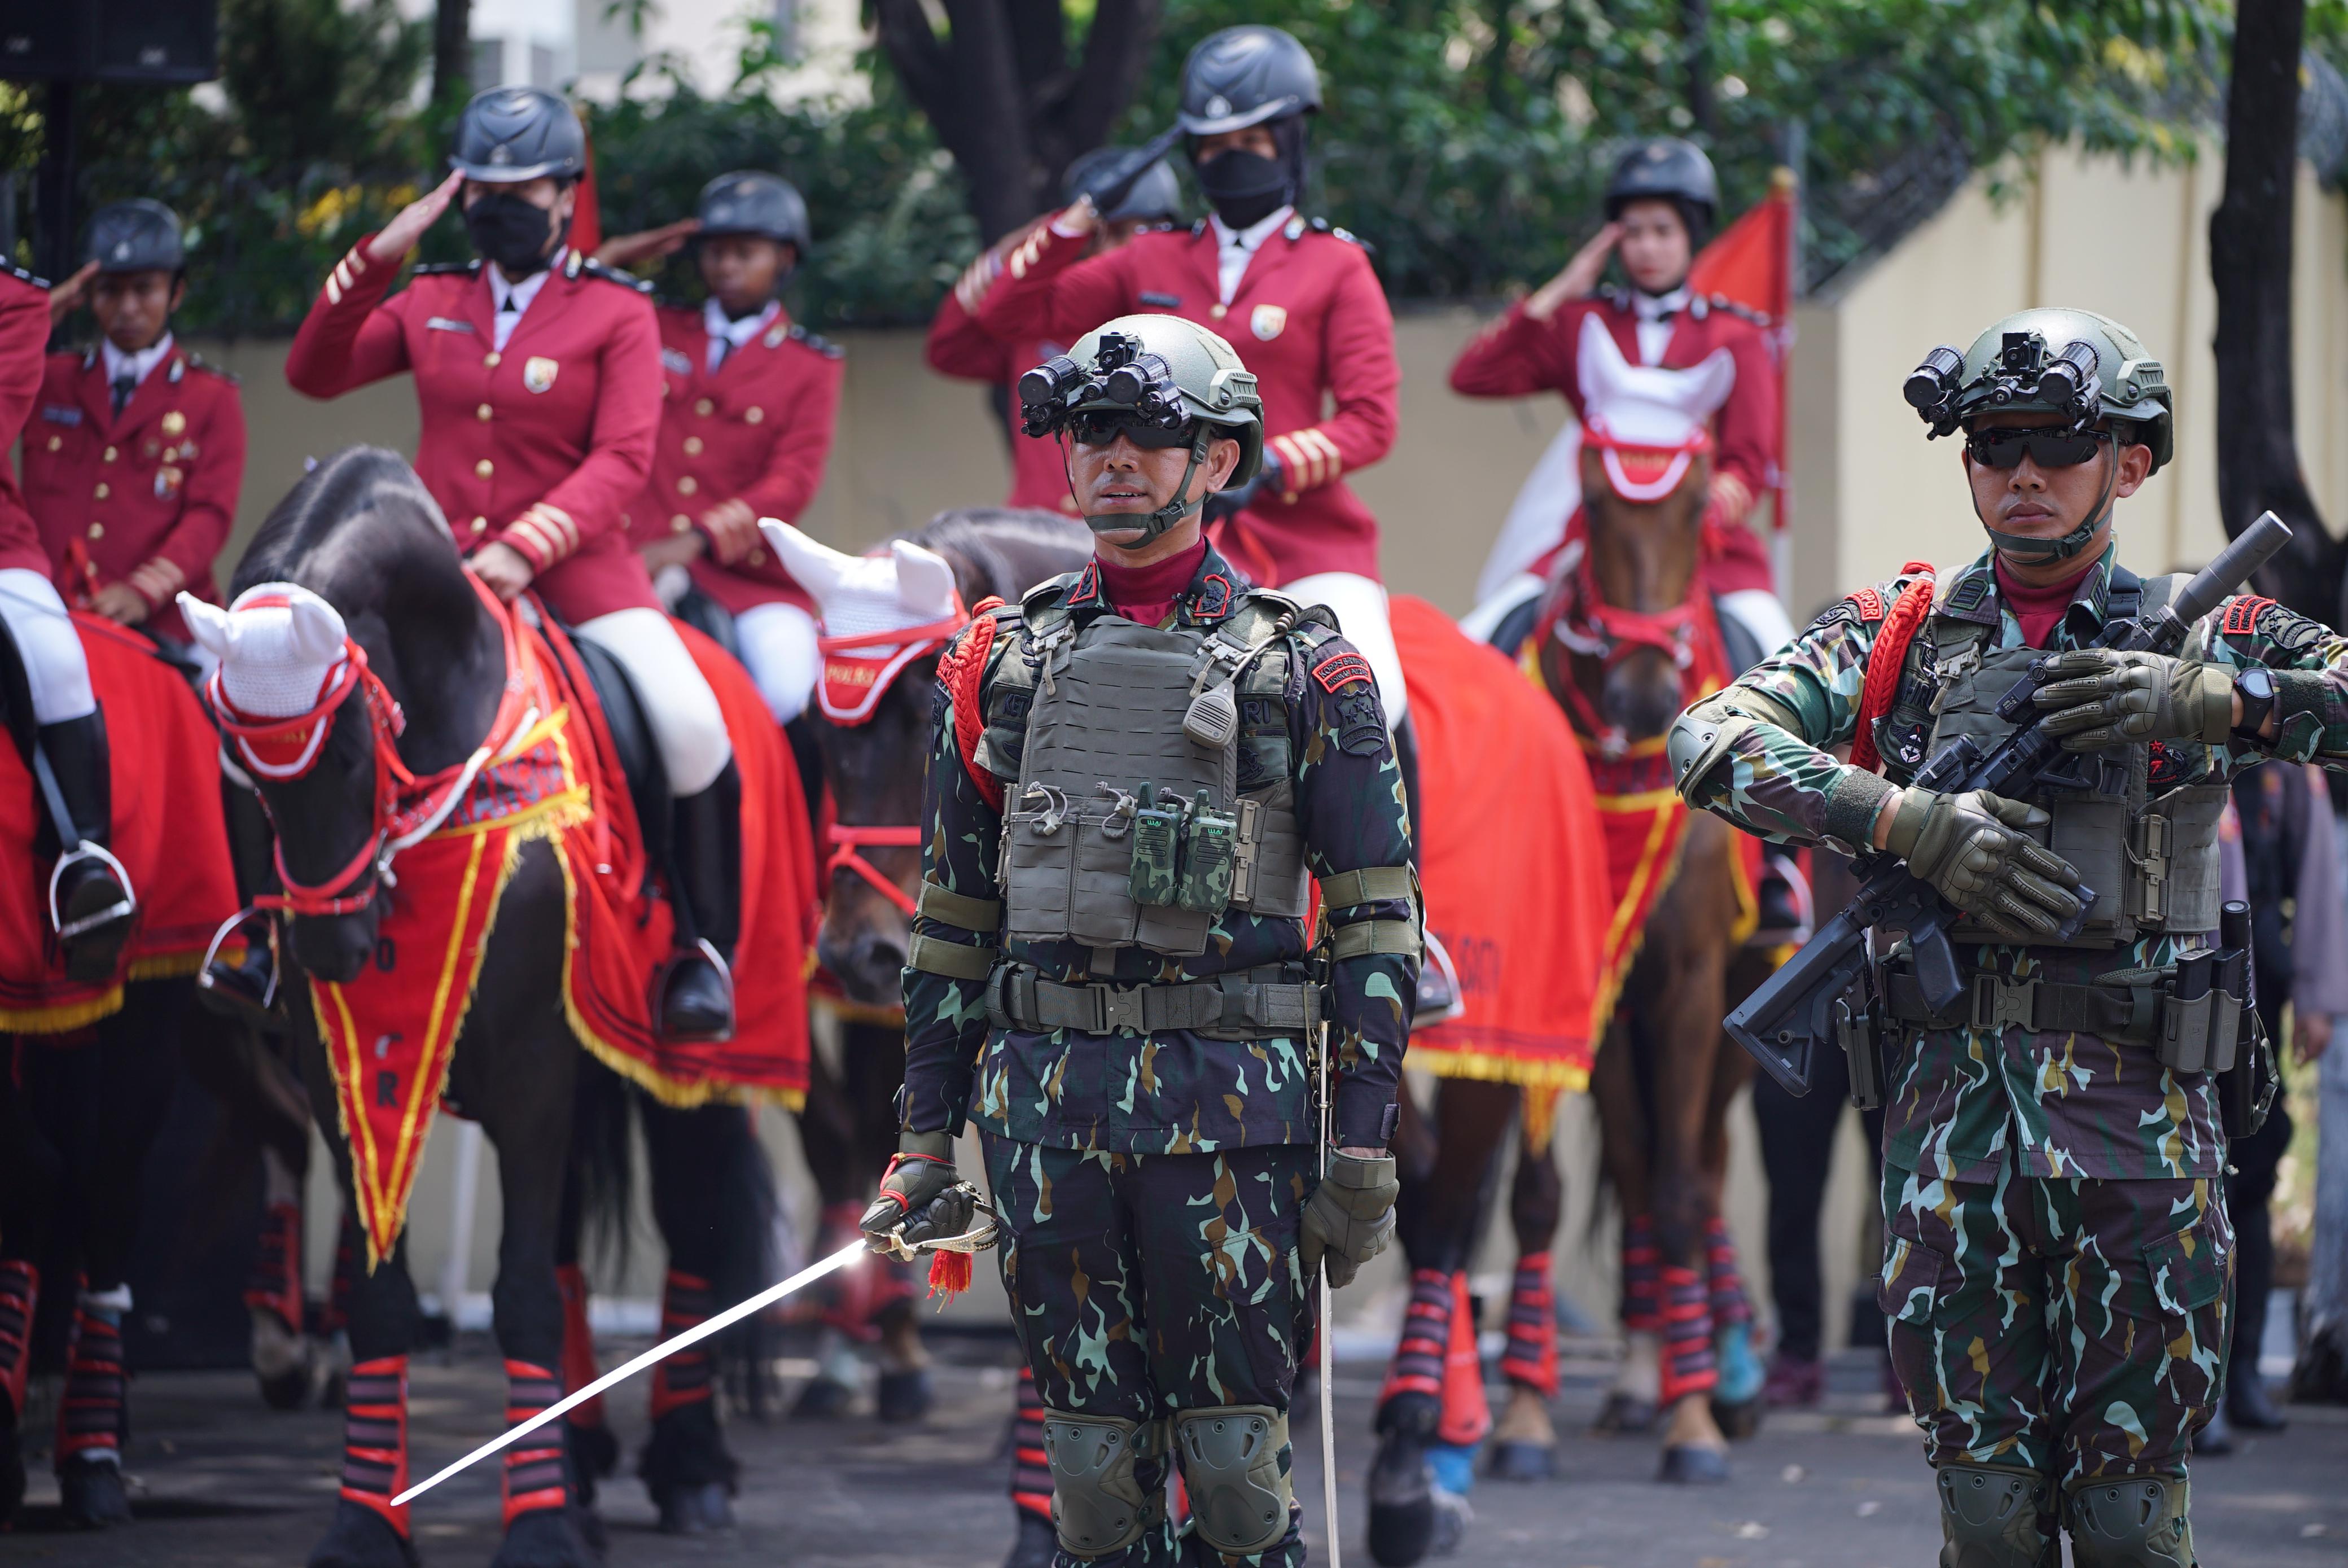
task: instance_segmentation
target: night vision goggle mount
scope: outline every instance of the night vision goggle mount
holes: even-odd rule
[[[1969,384],[1962,379],[1965,356],[1949,345],[1934,347],[1903,384],[1903,396],[1930,427],[1927,439],[1951,435],[1977,415],[2014,405],[2049,409],[2063,417],[2072,429],[2085,430],[2100,418],[2103,391],[2096,347],[2084,340],[2073,339],[2057,354],[2050,355],[2045,338],[2036,331],[2003,333],[1999,352]]]
[[[1134,422],[1169,430],[1179,429],[1190,418],[1170,367],[1162,356],[1145,351],[1138,337],[1117,331],[1102,334],[1090,371],[1065,354],[1025,373],[1018,383],[1023,430],[1032,438],[1045,438],[1065,429],[1077,411],[1128,411]]]

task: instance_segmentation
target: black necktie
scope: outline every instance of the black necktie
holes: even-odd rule
[[[110,385],[113,414],[119,417],[139,384],[136,376],[126,373],[114,378]]]

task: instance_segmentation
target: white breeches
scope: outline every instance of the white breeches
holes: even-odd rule
[[[714,784],[731,757],[730,744],[716,699],[666,614],[647,607],[631,607],[585,621],[577,629],[621,663],[634,686],[663,760],[673,796],[681,799],[698,794]]]
[[[1279,591],[1305,605],[1324,604],[1336,614],[1341,632],[1370,665],[1389,729],[1398,725],[1408,705],[1403,670],[1390,625],[1385,588],[1369,577],[1345,573],[1313,573],[1281,584]]]
[[[4,619],[23,662],[36,723],[44,726],[81,717],[96,711],[98,705],[92,689],[85,652],[65,604],[52,583],[41,573],[26,568],[0,569],[0,619]]]
[[[1796,633],[1786,608],[1775,594],[1763,589],[1746,589],[1720,595],[1717,603],[1720,613],[1738,622],[1752,636],[1766,659],[1791,644]]]
[[[778,725],[787,724],[804,713],[820,670],[816,621],[798,605],[777,602],[754,606],[735,616],[735,629],[740,655]]]

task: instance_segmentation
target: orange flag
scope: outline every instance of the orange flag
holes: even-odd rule
[[[592,258],[601,245],[600,206],[598,200],[593,152],[591,139],[586,145],[584,171],[578,186],[569,240],[570,245],[581,254]]]

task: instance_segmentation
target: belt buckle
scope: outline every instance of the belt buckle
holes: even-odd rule
[[[1110,985],[1096,983],[1089,987],[1096,998],[1097,1015],[1100,1022],[1099,1033],[1106,1034],[1128,1030],[1137,1034],[1146,1033],[1144,1022],[1143,991],[1138,987],[1122,990]]]
[[[1974,977],[1971,1025],[1975,1031],[1993,1031],[2010,1025],[2028,1030],[2034,1028],[2034,1000],[2037,980],[2008,980],[1993,973],[1982,973]]]

